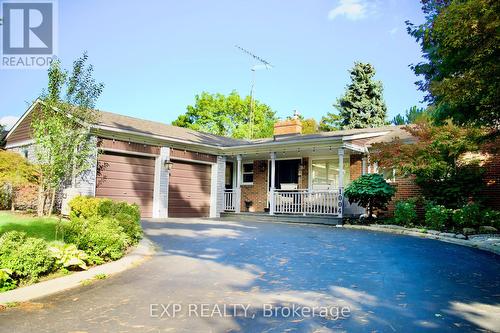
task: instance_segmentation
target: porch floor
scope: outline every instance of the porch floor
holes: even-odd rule
[[[243,212],[239,213],[231,212],[221,212],[221,219],[227,220],[240,221],[244,222],[249,220],[253,221],[262,222],[277,222],[290,223],[313,224],[336,225],[342,225],[342,218],[331,216],[307,215],[306,216],[300,215],[289,215],[281,214],[269,215],[269,213],[257,212]]]

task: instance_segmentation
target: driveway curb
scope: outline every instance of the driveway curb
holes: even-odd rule
[[[0,294],[0,304],[4,304],[16,302],[24,302],[56,293],[69,289],[81,286],[82,281],[94,279],[96,275],[101,274],[109,275],[119,273],[136,266],[146,260],[155,253],[154,244],[148,239],[144,237],[135,248],[134,250],[119,260],[93,267],[86,271],[76,272],[70,275],[57,278],[41,282],[28,286],[1,293]]]
[[[455,244],[474,248],[494,253],[495,254],[500,255],[500,247],[489,244],[482,243],[478,242],[474,242],[470,240],[465,240],[437,235],[419,232],[402,228],[395,229],[386,227],[371,226],[353,225],[343,225],[344,228],[362,230],[377,231],[395,234],[399,234],[423,238],[432,239]]]

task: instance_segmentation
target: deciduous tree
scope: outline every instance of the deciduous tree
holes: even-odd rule
[[[88,169],[92,163],[89,157],[93,152],[95,143],[90,140],[90,124],[96,122],[98,115],[94,109],[96,101],[101,94],[104,86],[102,83],[96,83],[93,77],[93,66],[87,64],[88,57],[85,52],[82,57],[78,58],[73,64],[71,73],[63,69],[58,60],[52,62],[48,72],[48,88],[43,93],[40,99],[39,108],[34,114],[32,124],[35,152],[40,174],[40,181],[38,207],[38,215],[51,214],[53,209],[56,192],[65,184],[69,183],[77,176]],[[46,199],[50,200],[47,205]]]
[[[260,138],[271,137],[273,134],[273,126],[277,118],[274,111],[267,105],[255,100],[253,102],[253,111],[251,117],[250,106],[251,101],[249,96],[242,98],[235,90],[227,96],[219,93],[213,94],[203,92],[195,97],[195,104],[187,106],[187,110],[185,114],[180,115],[172,124],[176,126],[188,128],[218,135],[236,138]]]
[[[420,44],[425,61],[412,66],[414,72],[422,77],[421,81],[417,82],[419,89],[427,93],[425,100],[434,108],[437,119],[443,121],[451,117],[456,124],[464,124],[483,125],[496,127],[500,126],[500,65],[498,60],[500,56],[500,43],[499,39],[500,21],[500,2],[495,0],[422,0],[422,11],[426,14],[426,20],[422,25],[417,25],[407,22],[407,29],[409,33]]]

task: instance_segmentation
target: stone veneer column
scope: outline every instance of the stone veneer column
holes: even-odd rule
[[[160,155],[156,158],[155,165],[154,189],[153,200],[153,218],[164,218],[168,217],[168,199],[169,171],[165,167],[165,162],[170,160],[170,147],[160,147]]]

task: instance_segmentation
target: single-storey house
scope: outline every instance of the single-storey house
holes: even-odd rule
[[[297,119],[278,121],[275,125],[273,138],[249,140],[228,138],[165,124],[107,112],[99,111],[99,121],[90,129],[96,146],[93,167],[75,179],[69,188],[64,190],[61,210],[65,211],[69,199],[78,194],[116,199],[138,204],[144,218],[189,217],[218,217],[224,212],[257,212],[271,214],[316,215],[338,217],[349,215],[358,215],[364,212],[360,207],[348,204],[343,195],[343,188],[364,173],[381,172],[398,186],[398,197],[408,197],[418,192],[418,188],[408,179],[396,179],[393,170],[381,170],[369,161],[369,148],[372,143],[390,140],[395,137],[407,138],[409,134],[400,127],[395,126],[337,131],[306,135],[301,135],[301,122]],[[36,101],[22,116],[5,138],[5,148],[21,153],[29,159],[33,158],[33,144],[30,125],[33,113],[40,102]]]

